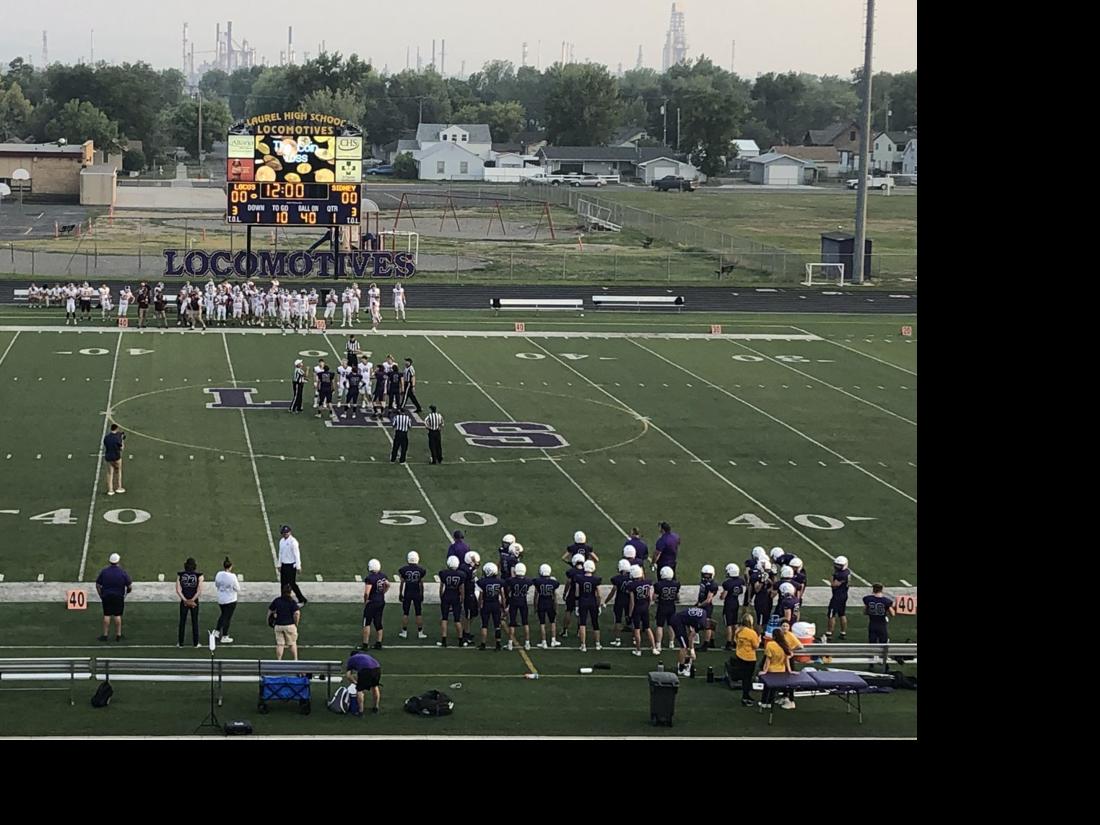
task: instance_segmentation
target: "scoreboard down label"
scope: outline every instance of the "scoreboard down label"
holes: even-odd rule
[[[291,182],[228,182],[227,223],[294,226],[327,226],[354,225],[360,222],[359,184],[334,184]]]

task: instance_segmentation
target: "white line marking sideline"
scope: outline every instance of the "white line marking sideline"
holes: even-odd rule
[[[17,331],[0,357],[0,366],[2,366],[14,344],[20,335],[20,331]]]
[[[854,467],[861,472],[912,502],[916,503],[917,499],[867,470],[856,462],[852,462],[836,451],[762,409],[723,388],[692,372],[681,365],[676,364],[655,351],[632,340],[632,344],[651,354],[670,365],[696,378],[709,386],[770,419],[815,445]]]
[[[828,343],[835,345],[841,348],[870,359],[879,363],[893,368],[911,375],[917,376],[917,372],[905,368],[891,362],[886,361],[877,357],[848,346],[839,342],[828,339],[821,339]],[[804,333],[809,334],[806,330],[794,326],[790,327]]]
[[[725,484],[736,491],[777,520],[810,545],[832,560],[835,556],[787,521],[777,513],[708,464],[699,463],[701,466]],[[527,340],[534,346],[540,349],[560,364],[570,370],[613,400],[624,410],[639,418],[643,417],[639,413],[624,402],[593,382],[587,377],[546,349],[528,338]],[[692,458],[700,462],[703,461],[695,453],[650,420],[649,426],[651,427]],[[866,585],[871,583],[853,571],[852,575]]]
[[[274,566],[278,569],[278,558],[273,539],[272,531],[256,463],[245,411],[241,409],[240,414],[248,452],[250,459],[268,542]],[[226,336],[223,331],[222,338],[233,387],[237,386],[237,381],[231,359]]]
[[[102,462],[98,453],[96,459],[96,469],[91,496],[85,535],[78,575],[78,581],[83,581],[85,572],[92,528]],[[115,353],[109,384],[109,389],[107,403],[104,413],[104,421],[101,436],[101,443],[106,436],[111,418],[111,406],[113,395],[113,391],[122,339],[122,332],[120,331],[116,340]]]

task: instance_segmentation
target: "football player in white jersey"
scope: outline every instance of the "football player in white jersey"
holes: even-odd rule
[[[324,318],[327,324],[331,323],[334,319],[336,307],[338,302],[335,289],[331,289],[326,293],[325,304]]]
[[[70,319],[73,326],[77,326],[77,312],[76,305],[78,290],[74,284],[71,283],[64,289],[66,326],[70,325]]]
[[[133,299],[133,295],[129,287],[130,286],[124,286],[120,291],[119,297],[117,317],[122,318],[127,317],[129,304]]]
[[[361,291],[357,284],[353,283],[351,287],[351,308],[353,321],[357,324],[359,323],[359,314],[361,298]]]
[[[99,291],[101,310],[101,319],[106,320],[108,314],[111,310],[111,294],[109,286],[104,282],[98,290]]]
[[[405,314],[406,299],[405,290],[402,284],[399,282],[393,286],[393,299],[395,315],[395,320],[406,321]]]
[[[349,365],[345,357],[341,362],[337,369],[338,376],[336,392],[338,399],[342,399],[346,398],[347,386],[347,376],[352,369]]]
[[[361,378],[361,387],[360,392],[361,408],[365,413],[371,394],[370,389],[371,381],[374,371],[374,367],[369,358],[364,357],[359,360],[359,370]]]
[[[351,327],[353,294],[350,288],[345,288],[342,294],[342,322],[341,327]]]
[[[306,329],[310,324],[310,309],[309,298],[307,294],[304,290],[299,290],[299,304],[298,325],[299,329]]]
[[[290,297],[285,290],[281,290],[278,296],[280,325],[285,333],[290,324],[291,318],[291,302]]]
[[[318,297],[316,289],[312,288],[307,297],[308,311],[307,326],[311,328],[315,326],[315,322],[317,318],[318,301]]]

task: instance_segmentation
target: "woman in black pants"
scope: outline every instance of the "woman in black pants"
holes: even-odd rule
[[[197,562],[192,558],[185,560],[184,569],[177,574],[176,591],[180,601],[179,608],[178,647],[183,647],[185,630],[188,614],[190,614],[192,628],[193,646],[199,647],[199,600],[204,579],[203,573],[197,572]]]
[[[215,584],[218,594],[218,601],[220,612],[215,631],[218,638],[222,644],[229,644],[233,641],[229,634],[229,626],[236,607],[240,586],[237,576],[232,572],[233,564],[227,556],[223,563],[223,570],[218,573],[215,579]]]

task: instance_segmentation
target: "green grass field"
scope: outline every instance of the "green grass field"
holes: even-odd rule
[[[379,427],[330,427],[310,413],[295,417],[280,409],[209,409],[211,387],[252,389],[254,403],[288,399],[291,364],[343,349],[344,336],[120,331],[110,328],[64,329],[56,312],[3,308],[0,323],[40,325],[18,331],[0,325],[0,397],[5,425],[0,440],[0,518],[6,537],[0,548],[3,583],[90,581],[114,551],[137,582],[172,581],[184,558],[193,554],[210,579],[227,552],[247,581],[276,581],[272,555],[279,523],[292,523],[304,554],[303,591],[317,581],[351,583],[375,556],[391,576],[414,548],[432,573],[441,567],[450,532],[461,527],[486,561],[507,531],[524,544],[529,571],[546,561],[555,567],[574,530],[584,530],[603,559],[598,573],[609,579],[626,530],[637,525],[652,548],[663,518],[683,536],[681,580],[694,585],[700,564],[743,563],[753,545],[782,546],[804,558],[811,585],[821,585],[834,554],[847,554],[858,583],[880,580],[889,588],[916,584],[916,338],[900,338],[898,327],[913,318],[806,316],[607,316],[567,319],[526,318],[528,334],[484,335],[512,330],[513,318],[478,312],[418,311],[406,327],[361,340],[376,362],[388,353],[415,358],[422,404],[436,403],[447,420],[444,466],[429,466],[424,430],[413,430],[407,467],[389,464],[389,436]],[[499,715],[485,707],[469,711],[500,732],[569,733],[558,698],[580,686],[564,675],[580,661],[579,651],[562,655],[564,677],[534,684],[538,698]],[[438,655],[396,652],[394,690],[403,696],[427,688],[422,673],[471,674],[469,698],[500,695],[494,669],[469,670],[465,650]],[[914,735],[914,698],[875,697],[892,721],[860,731],[827,703],[813,702],[797,734]],[[742,724],[724,694],[704,683],[683,689],[680,702],[696,733],[759,734],[756,717]],[[96,635],[55,605],[10,606],[13,626],[31,628],[26,645],[64,645]],[[563,445],[541,449],[468,444],[457,424],[505,427],[521,422],[551,426]],[[128,431],[124,496],[106,497],[98,457],[106,414]],[[173,639],[175,605],[134,605],[133,642],[159,645]],[[631,717],[617,717],[618,682],[585,680],[605,733],[645,733]],[[356,606],[316,605],[330,628],[317,637],[339,654],[359,637]],[[606,333],[707,333],[710,323],[723,323],[725,333],[789,336],[788,340],[600,336]],[[78,708],[57,733],[96,725]],[[261,616],[239,641],[267,644]],[[471,732],[456,715],[433,732]],[[386,731],[413,732],[419,720],[399,718]],[[324,720],[309,732],[332,732],[346,720]],[[638,711],[645,721],[645,683],[637,681]],[[516,654],[502,654],[513,674],[523,673]],[[650,666],[641,660],[622,671],[642,674]],[[143,726],[136,716],[123,726],[132,733]],[[202,716],[202,694],[191,701]],[[399,611],[390,607],[388,631]]]

